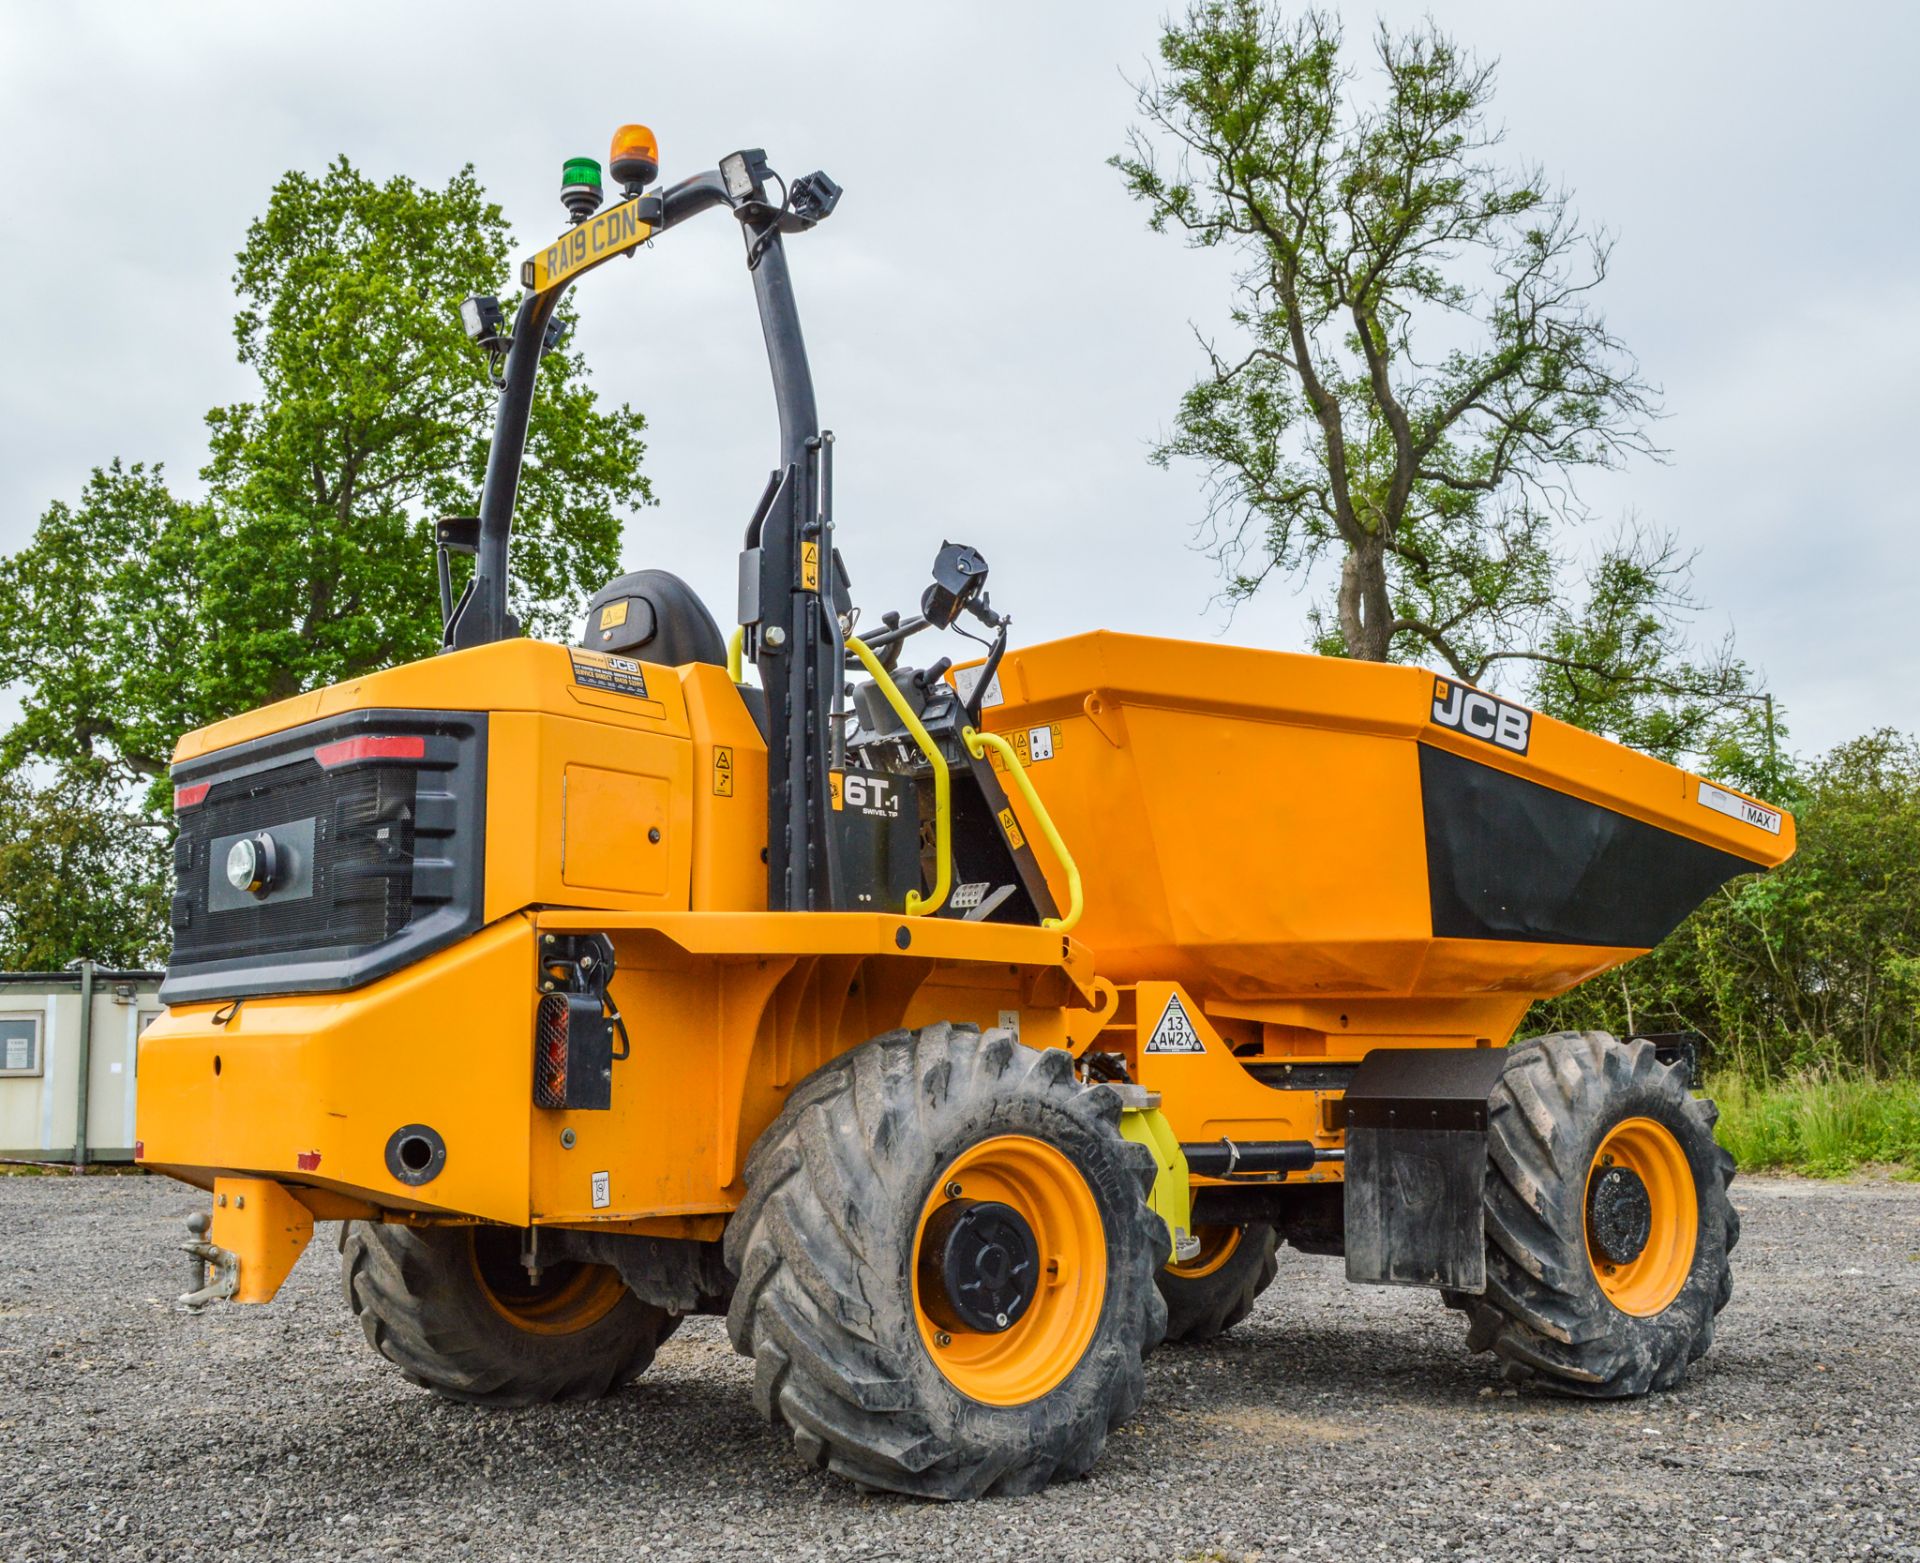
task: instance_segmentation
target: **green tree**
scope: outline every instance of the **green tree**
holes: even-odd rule
[[[1316,9],[1289,20],[1268,0],[1202,0],[1163,32],[1159,70],[1138,91],[1143,122],[1115,163],[1156,231],[1182,233],[1193,247],[1230,250],[1241,263],[1231,313],[1235,346],[1204,342],[1208,369],[1186,394],[1155,460],[1194,459],[1209,473],[1211,504],[1201,535],[1226,572],[1228,600],[1248,598],[1270,578],[1339,563],[1331,601],[1314,611],[1319,650],[1373,660],[1439,660],[1468,683],[1515,677],[1550,712],[1670,754],[1711,749],[1724,716],[1749,696],[1750,676],[1726,646],[1698,655],[1684,646],[1691,562],[1669,538],[1632,528],[1601,550],[1582,592],[1567,593],[1568,527],[1587,519],[1573,483],[1580,472],[1658,453],[1647,434],[1657,397],[1594,303],[1609,270],[1610,240],[1587,230],[1538,168],[1508,169],[1488,117],[1495,74],[1432,24],[1374,34],[1377,94],[1345,62],[1339,21]]]
[[[494,405],[482,353],[464,337],[454,307],[463,295],[492,290],[508,269],[509,231],[468,168],[436,190],[400,176],[377,184],[341,158],[320,177],[291,172],[277,184],[237,259],[239,357],[259,378],[257,398],[211,412],[205,499],[189,502],[169,492],[159,470],[115,463],[96,471],[75,505],[51,505],[27,549],[0,564],[0,682],[19,686],[24,716],[0,746],[0,765],[33,760],[151,788],[151,807],[164,810],[162,778],[180,732],[297,692],[430,654],[439,643],[439,609],[431,564],[433,519],[476,509]],[[600,407],[581,357],[557,347],[544,357],[515,526],[514,606],[531,633],[552,635],[616,566],[623,508],[650,503],[638,412]]]
[[[44,787],[17,771],[0,776],[0,970],[58,970],[81,956],[123,968],[139,967],[165,957],[168,880],[166,833],[122,806],[111,787],[73,774]]]

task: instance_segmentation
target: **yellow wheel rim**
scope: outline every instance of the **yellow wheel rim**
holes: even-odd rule
[[[472,1228],[471,1255],[475,1281],[489,1305],[516,1328],[530,1334],[553,1336],[571,1334],[588,1328],[609,1314],[626,1293],[626,1286],[615,1269],[603,1265],[564,1261],[545,1268],[538,1284],[530,1282],[519,1258],[519,1233],[509,1228]]]
[[[1065,1155],[1047,1143],[1027,1136],[1002,1136],[980,1142],[954,1159],[936,1180],[919,1216],[912,1259],[916,1321],[926,1351],[948,1381],[960,1392],[987,1405],[1018,1405],[1040,1398],[1061,1383],[1084,1357],[1097,1329],[1106,1291],[1107,1259],[1105,1229],[1097,1203],[1083,1175]],[[943,1329],[923,1306],[918,1279],[922,1244],[933,1214],[954,1197],[1004,1203],[1018,1213],[1032,1231],[1039,1254],[1041,1274],[1038,1289],[1024,1312],[1004,1331],[989,1333]]]
[[[1677,1298],[1691,1271],[1697,1245],[1699,1217],[1696,1184],[1683,1148],[1667,1126],[1647,1118],[1631,1118],[1616,1125],[1601,1143],[1590,1166],[1586,1187],[1589,1195],[1595,1179],[1610,1168],[1621,1167],[1637,1176],[1646,1190],[1650,1217],[1650,1232],[1638,1255],[1622,1263],[1609,1258],[1590,1229],[1586,1232],[1589,1261],[1603,1293],[1623,1313],[1644,1317],[1659,1314]]]
[[[1219,1271],[1237,1251],[1242,1239],[1242,1229],[1234,1226],[1202,1226],[1194,1232],[1201,1244],[1199,1252],[1191,1259],[1169,1263],[1166,1268],[1169,1273],[1183,1279],[1199,1279]]]

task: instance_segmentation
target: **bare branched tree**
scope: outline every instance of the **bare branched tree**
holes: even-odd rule
[[[1143,121],[1115,163],[1157,230],[1239,255],[1231,350],[1202,337],[1208,368],[1187,393],[1155,460],[1196,459],[1208,471],[1210,504],[1201,537],[1225,571],[1230,602],[1333,557],[1340,567],[1330,607],[1313,612],[1319,650],[1367,659],[1438,661],[1469,683],[1515,678],[1554,713],[1671,752],[1699,749],[1709,728],[1750,694],[1748,673],[1726,646],[1693,658],[1678,627],[1692,609],[1689,556],[1668,537],[1629,525],[1594,560],[1584,592],[1565,593],[1568,528],[1588,519],[1574,483],[1579,472],[1661,454],[1649,436],[1658,398],[1594,302],[1610,268],[1611,240],[1586,228],[1538,168],[1507,169],[1488,115],[1495,74],[1431,23],[1399,34],[1381,25],[1372,39],[1379,91],[1364,94],[1335,17],[1314,9],[1289,19],[1269,0],[1203,0],[1163,34],[1160,69],[1137,88]]]

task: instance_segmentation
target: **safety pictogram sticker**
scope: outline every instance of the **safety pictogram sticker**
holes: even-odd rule
[[[1146,1045],[1145,1052],[1151,1054],[1199,1054],[1205,1052],[1205,1047],[1178,995],[1170,994],[1165,1008]]]

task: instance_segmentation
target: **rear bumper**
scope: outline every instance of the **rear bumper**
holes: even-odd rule
[[[255,1175],[401,1210],[448,1212],[523,1225],[529,1220],[529,1152],[535,950],[532,920],[518,916],[503,919],[449,949],[351,993],[246,999],[222,1025],[211,1003],[172,1008],[150,1026],[140,1040],[138,1130],[143,1165],[206,1188],[223,1176]],[[445,1142],[446,1160],[429,1182],[410,1185],[389,1169],[387,1148],[397,1130],[424,1123]]]

